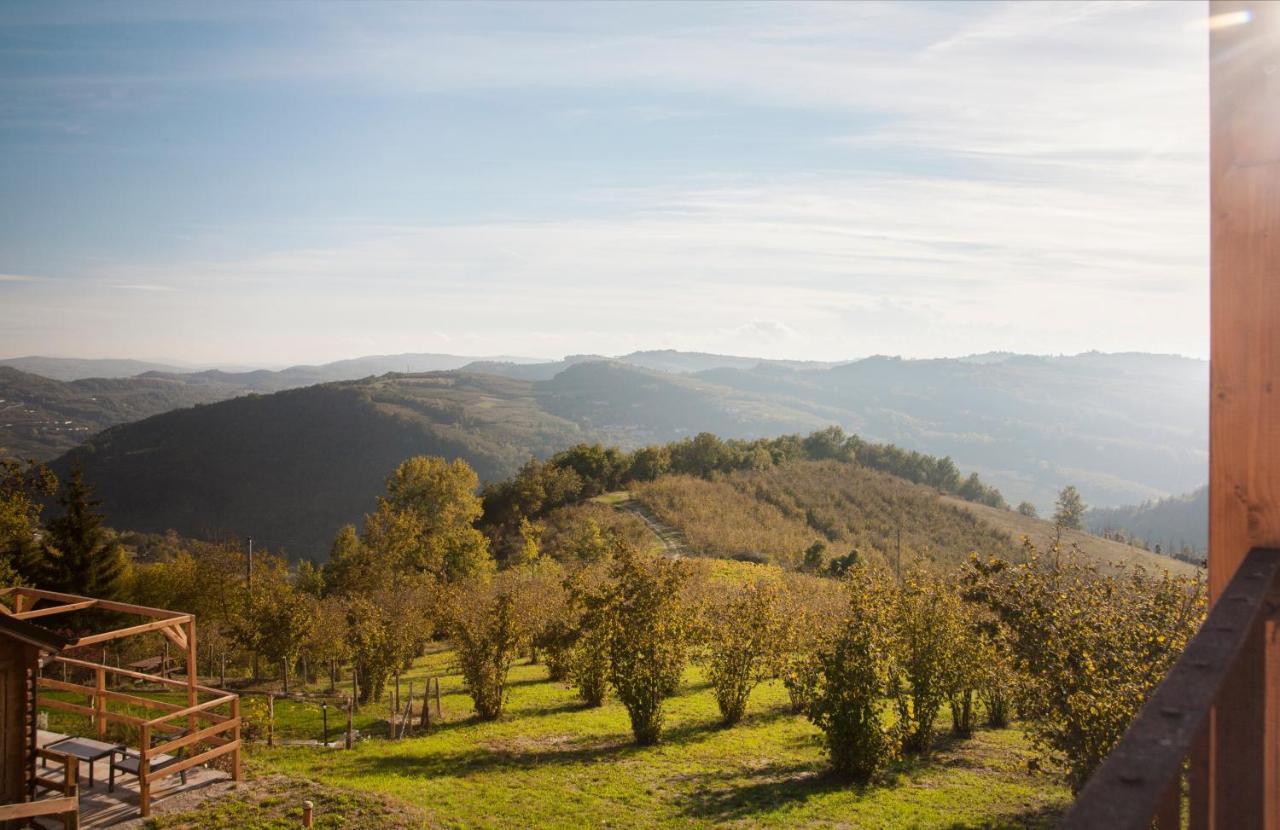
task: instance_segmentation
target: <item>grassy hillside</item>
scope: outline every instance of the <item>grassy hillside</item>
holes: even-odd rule
[[[713,827],[719,826],[976,828],[1050,827],[1070,797],[1056,776],[1027,772],[1031,752],[1019,729],[980,730],[974,740],[958,743],[939,735],[939,749],[929,761],[902,762],[865,787],[850,786],[830,777],[816,728],[788,710],[786,693],[778,681],[765,682],[753,695],[745,721],[730,729],[721,728],[713,693],[698,668],[687,670],[681,690],[668,703],[667,740],[653,748],[634,747],[625,710],[614,700],[599,709],[583,708],[572,690],[546,680],[546,668],[522,663],[514,667],[507,715],[493,724],[474,721],[451,652],[429,656],[401,681],[417,683],[428,673],[442,676],[445,723],[430,735],[398,741],[367,740],[351,752],[305,747],[251,749],[248,766],[253,776],[283,776],[310,781],[294,798],[304,799],[307,786],[326,791],[334,803],[333,791],[388,798],[426,816],[426,826],[505,828],[516,826]],[[197,814],[167,817],[159,827],[217,827],[209,818],[232,817],[246,830],[268,826],[270,811],[294,806],[267,803],[265,812],[245,810],[230,798]],[[317,710],[297,736],[319,737]],[[277,716],[301,725],[284,702],[278,702]]]
[[[1149,570],[1164,569],[1176,575],[1194,575],[1199,569],[1188,563],[1080,531],[1064,530],[1061,537],[1063,546],[1076,545],[1091,560],[1102,565],[1117,564],[1129,567],[1140,566]],[[1041,551],[1048,550],[1058,532],[1052,522],[1024,516],[1013,511],[1000,510],[945,496],[940,499],[957,509],[964,510],[1017,539],[1027,536]]]
[[[804,550],[816,540],[826,542],[830,555],[842,556],[856,547],[866,558],[893,564],[897,551],[900,527],[904,566],[918,559],[950,566],[959,563],[971,552],[1009,554],[1015,549],[1010,537],[961,508],[942,501],[935,491],[857,465],[830,461],[806,461],[777,466],[761,472],[736,472],[709,480],[684,476],[668,476],[634,486],[632,493],[658,520],[680,532],[693,552],[713,556],[760,556],[787,567],[797,567]]]

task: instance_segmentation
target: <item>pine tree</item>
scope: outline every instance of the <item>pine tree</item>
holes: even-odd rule
[[[58,498],[64,514],[48,523],[46,554],[49,567],[44,583],[55,590],[113,600],[122,594],[128,567],[128,559],[122,547],[110,540],[103,526],[105,517],[96,510],[102,502],[94,498],[92,488],[84,482],[82,469],[75,467]]]

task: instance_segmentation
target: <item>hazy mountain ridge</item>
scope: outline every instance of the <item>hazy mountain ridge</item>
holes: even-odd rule
[[[773,365],[675,374],[643,369],[618,360],[582,360],[541,381],[462,371],[376,377],[326,384],[179,411],[108,430],[56,464],[62,471],[76,458],[84,463],[118,526],[154,531],[257,533],[316,554],[336,526],[367,511],[382,478],[405,456],[423,452],[464,457],[488,480],[508,475],[531,455],[544,456],[583,440],[633,447],[712,432],[727,438],[766,437],[838,424],[867,438],[953,459],[963,470],[975,470],[1013,502],[1032,496],[1045,509],[1059,486],[1075,482],[1091,504],[1118,504],[1177,489],[1180,479],[1204,480],[1205,428],[1196,398],[1203,362],[1147,356],[1120,356],[1112,369],[1106,356],[1031,358],[1012,356],[994,361],[869,359],[828,369],[797,370]],[[238,507],[241,491],[255,492],[255,504]],[[218,388],[219,377],[204,374],[202,382]],[[165,500],[187,505],[182,511],[159,504]]]

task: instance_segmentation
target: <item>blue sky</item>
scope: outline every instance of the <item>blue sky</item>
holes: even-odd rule
[[[24,4],[0,5],[0,355],[124,356],[203,363],[278,364],[407,351],[550,356],[667,347],[825,360],[870,354],[951,355],[999,349],[1033,352],[1141,350],[1203,355],[1207,352],[1207,69],[1203,3],[620,4]]]

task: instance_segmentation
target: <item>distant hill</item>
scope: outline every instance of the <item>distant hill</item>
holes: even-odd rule
[[[1085,520],[1090,531],[1098,534],[1119,530],[1129,537],[1141,540],[1154,549],[1158,544],[1163,552],[1180,553],[1184,548],[1202,557],[1208,549],[1208,485],[1186,494],[1124,507],[1090,509],[1086,514]]]
[[[43,461],[52,458],[102,429],[179,408],[224,400],[250,393],[270,393],[330,382],[357,379],[398,371],[419,372],[458,369],[477,358],[439,354],[402,354],[359,358],[318,365],[299,365],[280,370],[225,371],[219,369],[192,371],[138,361],[90,360],[31,357],[0,362],[0,457],[28,457]],[[503,365],[517,367],[529,358],[494,358]],[[15,370],[11,364],[20,364],[32,368]]]
[[[99,431],[113,425],[142,419],[161,412],[223,400],[243,391],[218,383],[193,383],[163,375],[134,378],[99,378],[63,382],[20,371],[7,366],[0,366],[0,457],[48,459],[75,446]]]
[[[741,391],[768,396],[778,404],[828,419],[872,440],[890,442],[935,455],[949,455],[963,468],[975,470],[1013,501],[1030,500],[1046,512],[1065,483],[1077,484],[1088,503],[1102,505],[1130,503],[1190,490],[1207,476],[1207,362],[1174,356],[1088,353],[1067,358],[993,354],[961,359],[913,360],[877,356],[820,371],[789,371],[773,367],[710,370],[693,376]]]
[[[28,356],[0,359],[0,367],[8,367],[46,378],[63,381],[71,381],[89,378],[122,378],[131,377],[147,372],[163,372],[172,373],[189,371],[179,366],[127,359],[91,359]]]

